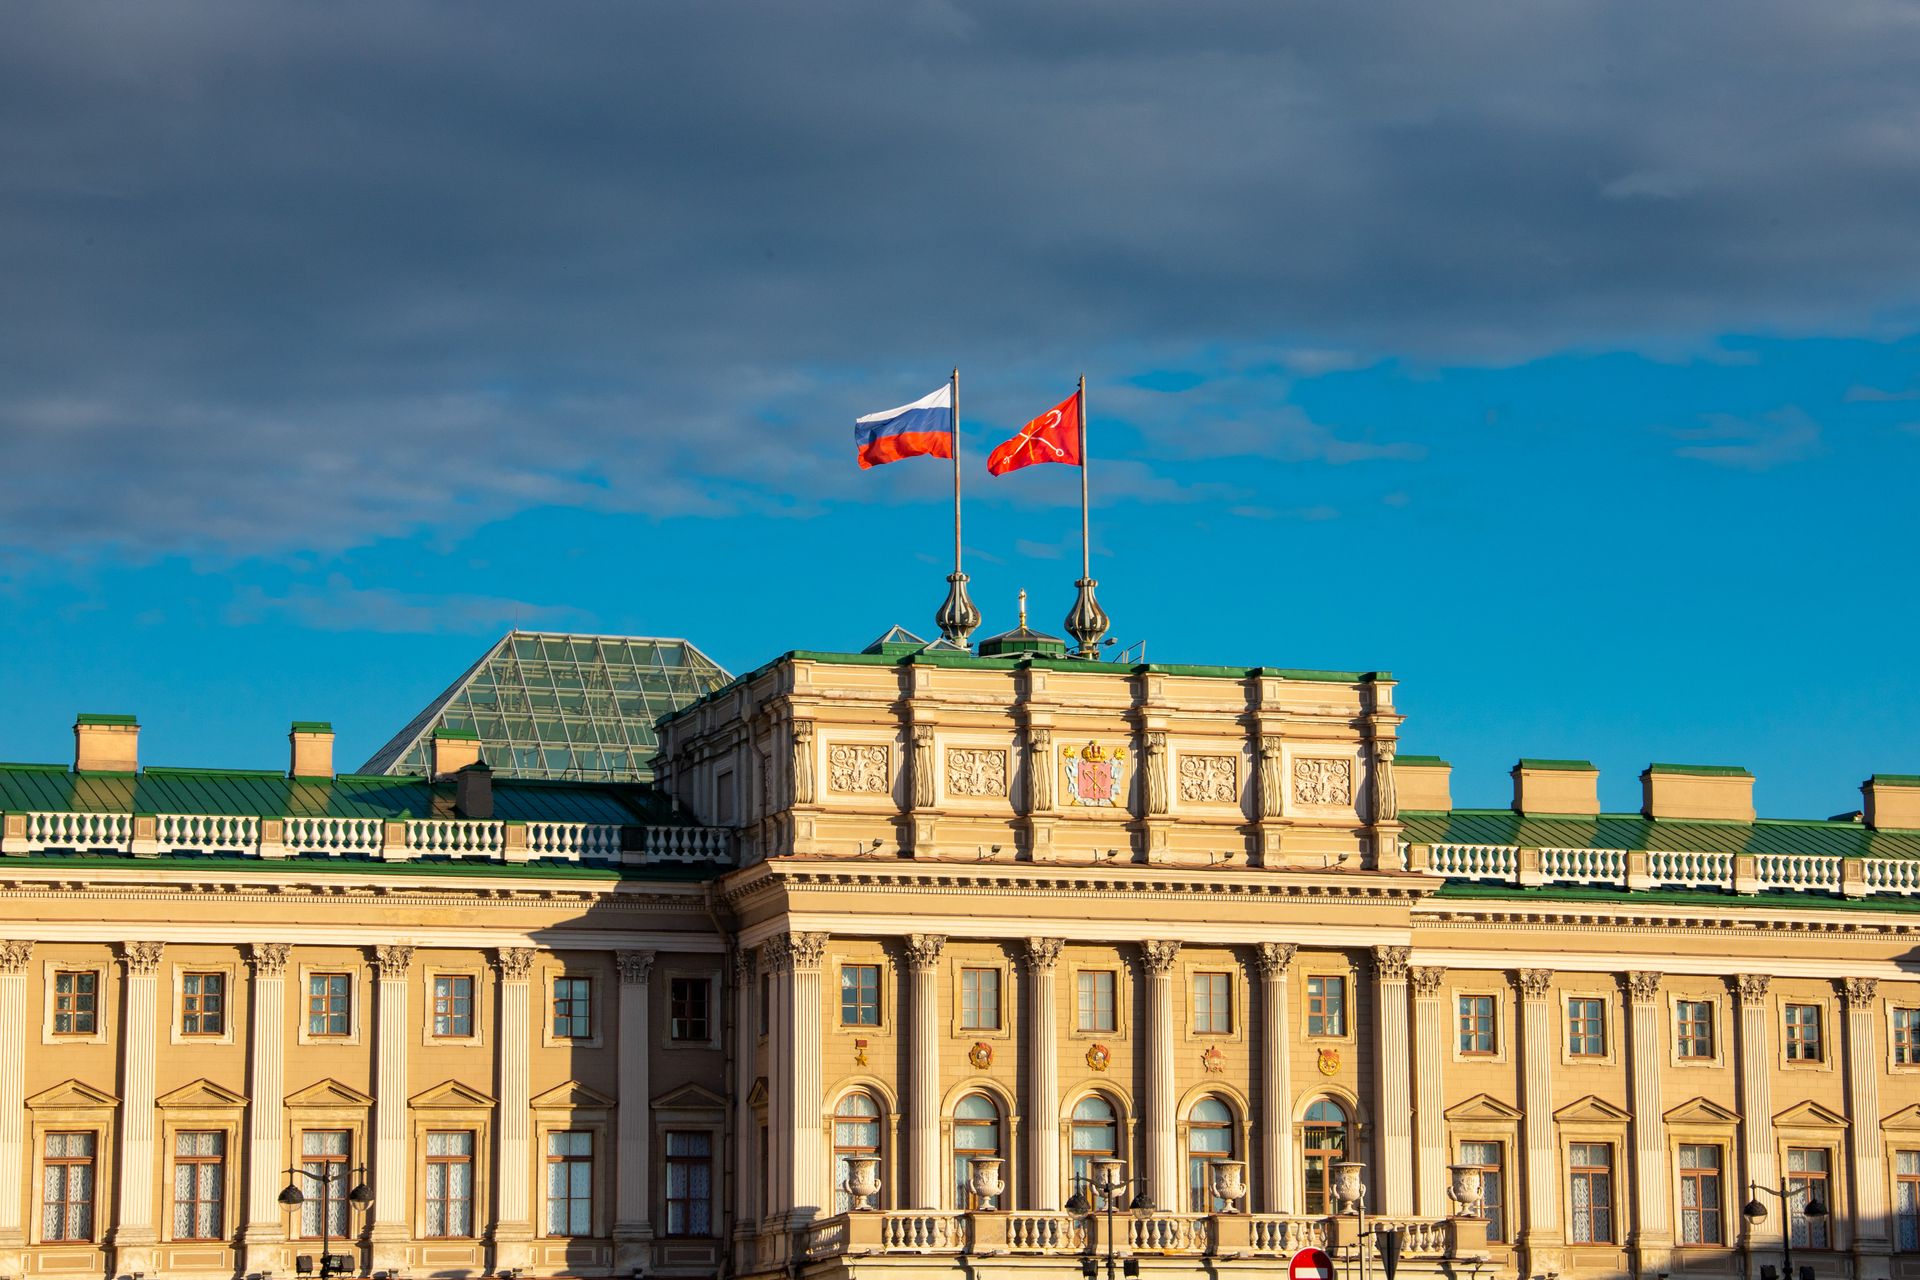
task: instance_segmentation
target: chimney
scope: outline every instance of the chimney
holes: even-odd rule
[[[459,770],[456,775],[455,811],[458,817],[472,819],[492,819],[494,811],[490,766],[477,760]]]
[[[1399,755],[1393,766],[1393,777],[1398,805],[1400,811],[1449,811],[1452,807],[1450,793],[1450,764],[1436,756]]]
[[[334,733],[330,722],[296,721],[290,727],[291,758],[289,776],[296,779],[330,779],[334,777],[333,752]]]
[[[443,727],[435,731],[432,742],[430,777],[436,781],[447,779],[469,765],[481,760],[479,737],[471,731],[455,730]]]
[[[1530,759],[1521,758],[1511,771],[1514,787],[1513,809],[1519,813],[1531,815],[1598,815],[1601,811],[1597,791],[1598,771],[1590,762],[1577,760]]]
[[[1882,775],[1876,774],[1862,784],[1865,823],[1876,829],[1920,830],[1920,775]]]
[[[139,725],[134,715],[84,713],[77,716],[74,728],[76,743],[74,768],[76,772],[112,772],[129,773],[137,771]]]
[[[1753,822],[1756,815],[1752,800],[1753,775],[1744,768],[1733,766],[1691,765],[1653,763],[1641,775],[1643,787],[1643,815],[1657,819],[1684,819]]]

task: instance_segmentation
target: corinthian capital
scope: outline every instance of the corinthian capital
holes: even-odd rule
[[[377,967],[382,981],[407,977],[415,950],[412,944],[387,944],[374,947]]]
[[[1518,981],[1523,999],[1534,1000],[1545,999],[1549,992],[1554,971],[1543,969],[1523,969],[1518,971]]]
[[[1410,948],[1405,946],[1377,946],[1372,949],[1376,975],[1381,981],[1404,981],[1408,978]]]
[[[927,969],[936,965],[944,949],[946,937],[942,935],[922,934],[912,934],[907,937],[905,944],[909,966],[914,969]]]
[[[529,978],[536,953],[534,948],[510,947],[496,948],[496,963],[501,979],[505,981],[524,981]]]
[[[1031,972],[1050,972],[1054,970],[1064,947],[1064,939],[1035,937],[1025,940],[1024,959]]]
[[[1262,942],[1255,945],[1254,960],[1255,966],[1262,977],[1276,977],[1286,973],[1297,953],[1297,945],[1289,943]]]
[[[282,942],[255,942],[249,946],[249,959],[257,977],[282,977],[290,954],[290,944]]]
[[[1147,970],[1154,975],[1170,973],[1182,945],[1177,941],[1162,941],[1150,940],[1141,942],[1142,960]]]
[[[122,944],[122,955],[130,975],[150,975],[157,972],[165,944],[160,942],[143,941],[139,942],[126,942]]]
[[[0,973],[9,974],[24,974],[27,970],[33,945],[31,941],[8,940],[0,942]]]

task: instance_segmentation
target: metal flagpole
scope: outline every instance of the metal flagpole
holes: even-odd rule
[[[1076,582],[1077,596],[1065,622],[1065,628],[1079,643],[1077,655],[1088,660],[1099,658],[1101,641],[1110,627],[1110,619],[1095,598],[1096,581],[1091,577],[1087,469],[1088,462],[1085,376],[1079,379],[1078,414],[1079,463],[1081,470],[1083,565],[1082,577]]]
[[[962,573],[961,490],[960,447],[959,425],[960,421],[960,400],[958,371],[956,366],[951,376],[952,425],[951,454],[954,494],[954,518],[955,574]]]
[[[1087,416],[1085,374],[1079,377],[1077,406],[1078,420],[1078,452],[1080,457],[1082,513],[1083,557],[1082,578],[1090,577],[1089,522],[1088,509],[1088,462],[1086,441]]]
[[[954,536],[955,564],[953,573],[948,576],[950,588],[947,598],[935,614],[944,641],[961,648],[970,648],[969,636],[980,624],[981,616],[969,598],[966,587],[968,580],[962,569],[961,491],[959,413],[959,377],[957,367],[952,371],[950,388],[951,428],[950,451],[953,467],[954,499]]]

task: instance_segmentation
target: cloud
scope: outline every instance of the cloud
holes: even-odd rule
[[[1920,400],[1920,387],[1913,387],[1897,390],[1888,390],[1857,384],[1848,388],[1844,398],[1847,403],[1882,403]]]
[[[283,595],[271,596],[256,586],[243,587],[225,613],[228,625],[245,625],[284,620],[305,629],[329,631],[369,631],[391,633],[494,633],[504,626],[592,631],[599,627],[596,615],[576,607],[538,604],[508,598],[471,595],[416,595],[380,588],[360,588],[340,574],[328,575],[324,585],[296,584]]]
[[[1823,450],[1821,426],[1796,406],[1786,406],[1753,420],[1729,415],[1707,415],[1703,427],[1672,432],[1676,438],[1695,442],[1673,450],[1677,456],[1741,470],[1762,471],[1809,458]]]

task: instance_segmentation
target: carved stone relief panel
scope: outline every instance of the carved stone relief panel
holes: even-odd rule
[[[1233,804],[1239,800],[1239,757],[1231,755],[1198,755],[1182,754],[1179,765],[1179,795],[1183,802],[1196,803]]]
[[[887,794],[891,789],[890,747],[884,745],[835,744],[829,748],[829,788],[836,792],[848,794]]]
[[[1348,808],[1353,806],[1354,790],[1353,781],[1354,765],[1352,759],[1342,758],[1299,757],[1293,763],[1293,800],[1296,805],[1323,808],[1333,807]]]
[[[1002,749],[950,748],[946,753],[946,789],[949,794],[962,797],[1003,797],[1008,795],[1008,752]]]

